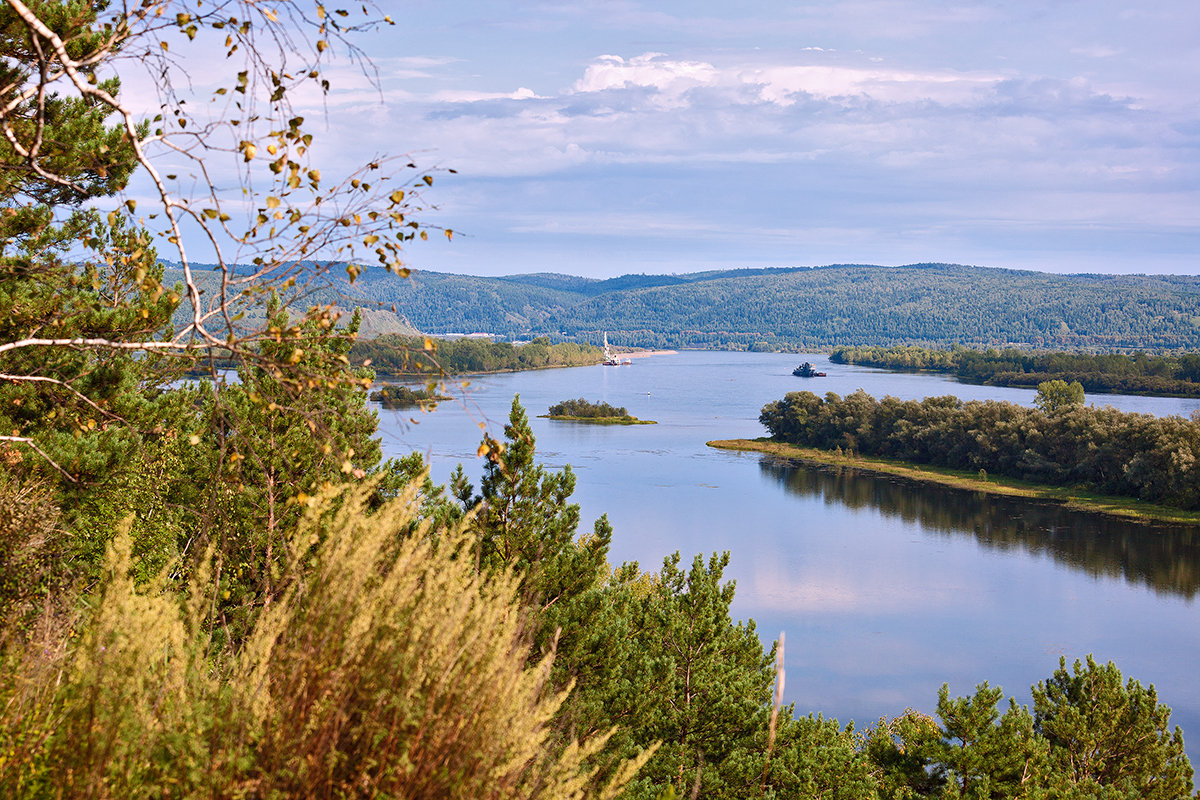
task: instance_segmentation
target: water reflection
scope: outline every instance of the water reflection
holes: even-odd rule
[[[856,509],[868,509],[921,526],[927,534],[970,535],[985,547],[1003,550],[1017,549],[1046,556],[1096,577],[1122,578],[1131,584],[1148,586],[1157,593],[1194,598],[1200,588],[1200,529],[1192,526],[1154,526],[1130,523],[1106,516],[1069,510],[1055,506],[930,485],[843,467],[820,466],[766,456],[760,462],[761,470],[796,495]]]

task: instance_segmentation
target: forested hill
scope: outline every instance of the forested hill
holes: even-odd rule
[[[743,348],[815,347],[858,344],[1011,345],[1036,348],[1173,349],[1200,347],[1200,278],[1187,276],[1065,275],[942,264],[922,264],[897,267],[842,265],[810,268],[724,270],[678,275],[627,275],[605,281],[548,273],[489,278],[421,271],[408,280],[368,270],[346,292],[391,306],[417,329],[428,334],[481,331],[519,339],[543,335],[598,341],[605,330],[614,344],[649,346]]]

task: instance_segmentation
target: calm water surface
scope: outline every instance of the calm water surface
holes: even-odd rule
[[[1032,406],[1034,391],[960,384],[944,377],[829,364],[824,356],[706,352],[687,352],[635,360],[633,366],[574,368],[478,377],[448,387],[459,400],[428,414],[380,411],[385,454],[424,453],[440,483],[459,462],[478,483],[480,423],[498,437],[515,393],[533,418],[558,401],[579,397],[621,406],[655,426],[591,426],[531,418],[541,462],[554,469],[569,463],[578,475],[576,495],[586,523],[606,512],[615,529],[611,558],[656,569],[664,556],[679,549],[687,562],[696,553],[731,550],[729,577],[738,580],[734,616],[755,619],[765,641],[786,631],[787,698],[799,709],[865,725],[909,707],[931,712],[943,681],[959,696],[986,679],[1027,703],[1030,685],[1051,675],[1061,656],[1114,660],[1126,675],[1156,686],[1184,730],[1190,758],[1200,764],[1200,685],[1193,676],[1200,659],[1200,529],[1144,527],[1049,507],[927,487],[848,470],[814,469],[756,454],[713,450],[706,440],[764,436],[757,418],[762,405],[797,389],[845,394],[861,388],[877,397],[889,394],[904,399],[951,394],[967,399],[1002,399]],[[1089,395],[1087,401],[1145,413],[1187,415],[1200,407],[1200,400]],[[828,378],[803,380],[789,373],[803,359],[829,372]]]

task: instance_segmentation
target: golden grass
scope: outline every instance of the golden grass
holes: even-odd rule
[[[70,634],[71,646],[4,652],[0,685],[0,797],[383,797],[410,798],[614,798],[653,751],[622,764],[603,785],[589,764],[608,737],[596,736],[585,745],[550,746],[550,722],[566,696],[545,689],[552,656],[527,668],[529,644],[513,574],[483,577],[477,571],[469,537],[462,529],[434,539],[416,520],[415,489],[368,515],[367,487],[321,498],[302,523],[294,549],[303,555],[289,590],[261,614],[245,646],[236,653],[211,651],[206,615],[215,590],[210,577],[201,574],[184,599],[161,579],[146,589],[134,586],[128,523],[110,547],[105,584],[84,627]]]

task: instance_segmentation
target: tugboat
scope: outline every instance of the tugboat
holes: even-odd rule
[[[806,361],[792,371],[793,376],[808,378],[813,377],[826,377],[827,373],[823,372],[819,372],[815,370],[811,363]]]

